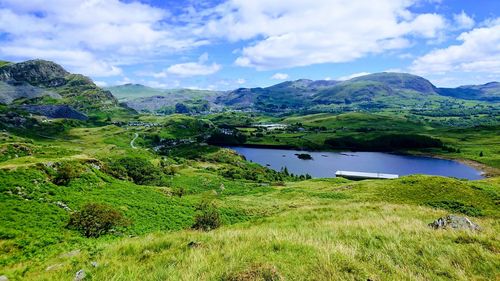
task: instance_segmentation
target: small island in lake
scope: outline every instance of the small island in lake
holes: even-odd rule
[[[306,153],[298,153],[300,154],[295,154],[299,159],[304,160],[311,160],[313,159],[311,155]]]

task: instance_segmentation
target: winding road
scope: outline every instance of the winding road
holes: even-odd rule
[[[133,149],[137,149],[138,148],[134,145],[134,141],[138,138],[139,134],[138,133],[134,133],[135,135],[133,139],[131,140],[130,145]]]

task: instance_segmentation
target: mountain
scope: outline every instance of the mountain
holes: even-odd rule
[[[491,82],[481,85],[473,85],[461,86],[457,88],[442,88],[438,89],[440,95],[456,98],[470,100],[478,100],[485,101],[500,102],[500,82]]]
[[[232,91],[227,92],[216,99],[216,103],[234,107],[239,109],[252,108],[265,111],[273,111],[277,110],[301,108],[310,103],[311,99],[317,92],[332,87],[340,82],[334,81],[320,80],[316,81],[304,79],[294,81],[288,81],[265,88],[242,88]]]
[[[344,81],[330,81],[320,80],[316,81],[303,79],[294,81],[289,81],[265,88],[243,88],[232,91],[218,98],[217,102],[224,105],[242,109],[249,108],[265,111],[272,111],[301,109],[308,106],[349,104],[356,103],[381,103],[390,104],[398,99],[417,100],[424,100],[429,96],[438,96],[437,88],[424,78],[409,74],[401,73],[378,73],[359,77]]]
[[[320,80],[316,81],[304,79],[289,81],[265,88],[241,88],[227,93],[217,98],[216,102],[222,105],[240,109],[249,109],[269,112],[282,111],[288,111],[307,108],[325,109],[325,107],[340,106],[346,106],[366,108],[376,108],[410,106],[422,107],[428,101],[440,101],[444,102],[450,97],[460,99],[495,102],[500,101],[500,83],[494,82],[483,85],[463,86],[456,88],[438,88],[424,78],[412,74],[383,72],[358,77],[343,81],[330,81]]]
[[[105,88],[113,93],[112,94],[129,107],[140,112],[156,112],[160,111],[166,113],[175,112],[175,106],[180,103],[188,105],[206,109],[215,106],[214,102],[216,98],[222,94],[222,92],[206,90],[188,89],[162,89],[154,88],[138,84],[125,84],[116,86],[109,87]]]
[[[79,74],[72,74],[59,65],[50,61],[40,60],[30,60],[25,62],[15,63],[6,63],[0,64],[0,103],[8,105],[11,104],[17,105],[34,104],[64,105],[85,113],[99,113],[105,111],[120,109],[117,99],[108,91],[103,90],[94,84],[91,79]]]
[[[161,95],[164,93],[164,90],[150,87],[139,84],[135,84],[127,83],[127,84],[108,87],[104,88],[111,92],[117,99],[121,101],[125,101],[135,99],[141,97],[148,97],[152,96]]]
[[[428,96],[433,95],[437,95],[437,88],[427,80],[421,77],[404,73],[376,73],[354,78],[337,84],[330,88],[318,92],[313,99],[314,103],[325,104],[334,104],[362,102],[374,102],[386,98],[395,98],[416,99],[424,99]]]

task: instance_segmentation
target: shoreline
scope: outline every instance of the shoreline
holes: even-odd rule
[[[492,167],[474,160],[462,158],[457,158],[449,157],[442,155],[438,154],[415,151],[373,151],[371,152],[380,152],[396,154],[404,155],[429,157],[439,159],[447,160],[456,161],[480,171],[482,176],[486,179],[489,178],[500,176],[500,169]],[[231,145],[229,146],[238,147],[258,148],[267,149],[274,149],[293,150],[309,152],[343,152],[347,151],[354,152],[359,152],[361,151],[343,150],[335,150],[327,149],[317,150],[311,149],[311,150],[285,145],[253,144],[241,144],[237,145]],[[225,148],[230,147],[228,146],[224,146]]]
[[[427,156],[439,159],[450,160],[456,161],[481,171],[481,175],[485,178],[490,178],[500,176],[500,169],[492,167],[477,161],[469,159],[448,157],[443,155],[435,154],[413,154],[416,155],[420,155]]]

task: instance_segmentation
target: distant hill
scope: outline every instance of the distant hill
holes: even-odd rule
[[[442,88],[438,89],[440,95],[456,98],[470,100],[478,100],[487,101],[500,102],[500,82],[491,82],[481,85],[473,85],[461,86],[457,88]]]
[[[150,87],[139,84],[135,84],[127,83],[127,84],[108,87],[103,88],[112,93],[118,100],[122,101],[126,101],[138,98],[155,96],[158,95],[162,95],[164,92],[164,90]]]
[[[424,99],[430,95],[437,95],[436,87],[427,80],[421,77],[409,74],[401,73],[376,73],[355,78],[339,83],[332,87],[318,92],[314,97],[314,103],[325,104],[338,103],[372,102],[384,98],[391,98],[396,99],[400,98],[409,99]]]
[[[58,64],[49,61],[41,60],[30,60],[19,63],[8,63],[0,64],[0,103],[17,105],[34,104],[42,105],[45,104],[67,105],[76,110],[86,113],[93,113],[97,114],[106,111],[120,109],[117,99],[108,91],[103,90],[94,84],[90,78],[77,74],[71,74]]]
[[[205,102],[209,107],[214,106],[213,102],[223,92],[205,90],[185,89],[162,89],[154,88],[138,84],[125,84],[123,85],[108,87],[106,89],[112,92],[114,96],[131,108],[137,111],[144,111],[155,112],[160,111],[167,112],[171,112],[175,111],[175,106],[180,103],[186,103],[187,105],[198,104],[201,102]]]
[[[303,109],[309,107],[317,108],[327,106],[357,106],[367,108],[372,107],[396,107],[407,106],[412,104],[421,106],[427,101],[445,101],[447,97],[483,101],[500,101],[500,84],[495,82],[477,86],[464,86],[452,89],[438,88],[425,78],[405,73],[393,73],[385,72],[366,75],[345,81],[330,81],[320,80],[316,81],[304,79],[284,82],[276,85],[264,88],[241,88],[227,93],[217,98],[217,103],[239,109],[251,109],[271,112],[276,111]]]
[[[301,108],[307,105],[311,104],[312,98],[318,92],[329,88],[339,83],[338,81],[334,81],[320,80],[316,81],[304,79],[293,81],[288,81],[265,88],[242,88],[231,91],[217,98],[216,103],[217,103],[241,109],[248,109],[252,108],[265,111],[272,111],[284,109],[288,109]]]

